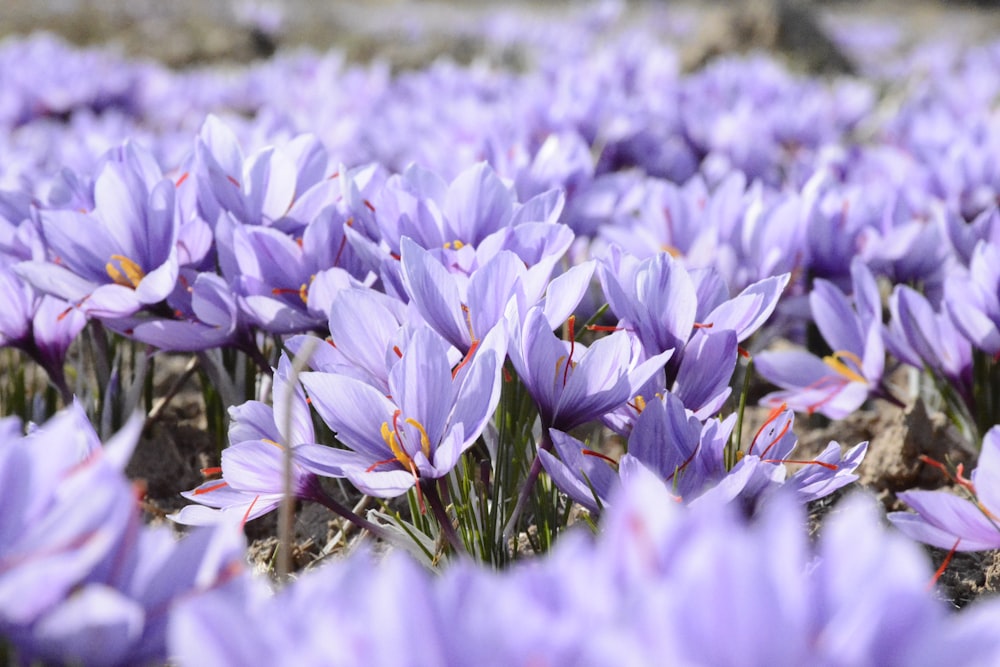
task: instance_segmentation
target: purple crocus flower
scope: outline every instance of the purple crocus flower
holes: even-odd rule
[[[419,328],[400,348],[401,357],[389,372],[389,395],[363,381],[351,376],[317,372],[303,373],[302,380],[315,408],[348,450],[331,450],[328,455],[329,464],[339,466],[347,478],[364,493],[380,497],[396,497],[423,480],[441,478],[452,469],[463,452],[475,442],[492,416],[500,397],[500,380],[506,337],[502,325],[484,334],[480,344],[453,369],[446,343],[431,329]]]
[[[9,435],[0,444],[0,486],[5,510],[0,517],[0,634],[11,642],[20,660],[117,666],[166,660],[165,631],[170,608],[177,598],[224,584],[242,569],[243,538],[237,531],[205,530],[178,543],[168,528],[145,529],[135,501],[135,491],[122,474],[144,422],[138,415],[103,447],[79,405],[75,404],[21,439]]]
[[[959,274],[946,279],[944,304],[956,327],[976,348],[994,356],[1000,354],[1000,247],[995,243],[982,241],[977,244],[972,252],[968,274]]]
[[[67,349],[86,324],[86,317],[66,302],[51,296],[39,296],[33,288],[27,285],[15,274],[7,268],[0,267],[0,294],[4,294],[5,304],[0,310],[0,347],[13,347],[21,350],[44,368],[53,385],[59,389],[66,406],[72,402],[72,393],[67,385],[63,368]]]
[[[917,512],[893,512],[888,515],[889,520],[900,530],[914,539],[940,548],[961,551],[980,551],[1000,548],[1000,454],[1000,427],[992,427],[984,437],[978,465],[968,480],[964,478],[962,468],[958,469],[953,479],[967,498],[943,491],[911,490],[899,493],[898,497],[913,508]]]
[[[301,386],[291,381],[291,362],[283,355],[274,376],[274,407],[253,400],[229,410],[232,421],[229,433],[231,445],[223,450],[220,471],[222,479],[210,480],[181,495],[199,504],[187,506],[169,517],[179,523],[197,525],[228,521],[242,525],[277,508],[284,496],[284,468],[285,446],[292,449],[292,489],[296,498],[328,505],[329,499],[318,483],[317,475],[342,477],[333,448],[316,444],[309,407]]]
[[[681,350],[690,338],[696,327],[710,328],[714,331],[729,329],[736,332],[736,340],[741,343],[760,328],[773,312],[790,276],[783,274],[756,282],[731,299],[720,275],[715,270],[701,270],[696,273],[697,282],[680,263],[667,253],[660,253],[640,262],[634,258],[618,251],[613,251],[608,261],[602,265],[601,280],[611,308],[622,320],[621,326],[635,332],[650,356],[670,349]],[[682,356],[679,352],[670,365],[680,365]]]
[[[162,301],[174,290],[179,268],[175,244],[178,230],[174,207],[174,183],[163,177],[153,158],[133,144],[125,144],[120,150],[109,153],[93,185],[94,210],[43,209],[40,213],[40,223],[50,262],[30,261],[19,264],[15,271],[39,290],[68,300],[92,317],[124,317]]]
[[[233,221],[240,224],[273,226],[289,232],[299,232],[324,208],[333,202],[336,195],[325,150],[312,135],[300,135],[282,148],[267,147],[246,158],[234,132],[216,116],[209,115],[202,127],[197,143],[195,172],[198,185],[198,205],[202,217],[214,226],[222,212],[231,216]]]
[[[818,279],[809,298],[814,320],[821,334],[834,352],[822,359],[802,350],[763,352],[755,356],[756,368],[764,378],[782,387],[782,391],[769,394],[762,399],[762,404],[774,406],[786,403],[794,409],[810,413],[818,412],[834,419],[842,418],[862,405],[870,394],[890,396],[882,386],[882,376],[885,360],[879,292],[872,274],[860,260],[854,260],[851,268],[854,291],[854,308],[843,293],[831,283]]]
[[[639,341],[628,332],[618,331],[596,341],[588,347],[574,341],[572,331],[568,342],[554,336],[543,307],[537,306],[528,311],[521,328],[516,327],[510,346],[510,357],[515,369],[538,407],[543,429],[554,428],[565,431],[597,418],[625,404],[656,373],[660,371],[673,352],[669,350],[644,360]]]
[[[947,312],[936,312],[924,296],[906,285],[897,285],[889,299],[889,306],[891,317],[886,333],[886,345],[896,358],[916,368],[925,369],[947,381],[968,405],[974,405],[972,354],[971,345],[959,332]]]
[[[314,348],[309,360],[309,367],[315,371],[351,376],[389,395],[389,370],[400,359],[394,350],[400,347],[412,333],[414,325],[408,324],[413,312],[397,299],[369,288],[350,287],[340,291],[334,298],[330,311],[329,324],[330,338]],[[295,336],[288,340],[287,347],[296,354],[309,336]]]
[[[249,325],[239,310],[235,296],[224,279],[213,273],[198,273],[190,269],[182,269],[179,275],[177,287],[167,299],[166,305],[173,310],[173,318],[145,311],[129,317],[106,320],[108,326],[128,337],[166,351],[198,351],[227,346],[248,350],[256,350]]]
[[[815,459],[805,460],[793,459],[793,452],[799,442],[793,430],[794,412],[785,406],[779,406],[772,411],[745,452],[738,453],[739,461],[733,468],[706,496],[717,496],[728,501],[737,500],[745,507],[752,510],[781,488],[804,504],[825,496],[857,479],[855,472],[867,452],[868,442],[859,443],[844,453],[838,443],[832,441]],[[786,464],[800,464],[801,468],[786,478]]]
[[[703,423],[687,409],[677,395],[667,393],[648,402],[641,402],[641,410],[629,435],[627,453],[617,462],[588,448],[568,434],[554,430],[550,432],[557,458],[547,451],[539,451],[542,464],[558,487],[575,501],[594,513],[610,503],[629,467],[640,463],[654,473],[670,487],[675,495],[687,502],[693,500],[710,484],[718,482],[726,473],[723,452],[735,422],[735,414],[724,421],[710,419]]]

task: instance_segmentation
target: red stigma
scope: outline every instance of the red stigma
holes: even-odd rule
[[[747,455],[752,454],[753,447],[756,442],[768,425],[772,424],[787,408],[787,403],[783,403],[772,409],[765,421],[759,428],[754,437],[748,450]]]
[[[452,374],[453,381],[464,366],[468,364],[478,347],[480,341],[477,339],[473,340],[467,353],[458,365],[453,369]]]
[[[738,354],[742,357],[748,359],[752,358],[750,352],[741,346],[738,346]]]
[[[216,475],[222,474],[222,468],[217,466],[218,467],[212,467],[202,468],[200,471],[202,475],[206,477]]]
[[[596,332],[613,332],[623,330],[619,327],[615,326],[601,325],[587,325],[585,328],[586,330]]]
[[[365,472],[372,472],[377,468],[381,466],[393,463],[398,462],[397,458],[393,457],[393,458],[381,460],[374,463],[365,470]]]
[[[240,525],[241,529],[245,525],[253,508],[258,500],[260,496],[258,494],[250,504],[241,520]]]
[[[375,208],[371,203],[369,200],[365,199],[366,200],[363,200],[364,205],[372,212],[374,213],[376,209]]]
[[[509,371],[506,367],[503,367],[502,369],[504,381],[509,383],[513,381],[513,377],[511,375]]]
[[[694,329],[710,329],[715,325],[712,323],[700,323],[696,322],[692,325]]]
[[[222,481],[217,484],[199,489],[197,489],[192,493],[195,495],[201,495],[209,493],[228,486],[227,482]]]
[[[599,452],[585,448],[581,450],[581,453],[586,456],[589,456],[601,459],[605,461],[609,464],[615,467],[618,467],[618,462],[612,458]]]
[[[227,175],[226,177],[228,181],[238,188],[242,188],[239,182],[233,177],[231,175]]]
[[[838,466],[827,462],[816,460],[803,460],[781,459],[766,459],[762,458],[761,461],[768,463],[772,463],[785,464],[783,463],[806,465],[818,465],[830,470],[836,471]]]
[[[397,356],[397,357],[401,358],[403,355],[399,347],[394,345],[392,349],[393,351]]]
[[[932,578],[928,583],[926,587],[927,590],[932,590],[940,578],[946,570],[954,556],[961,541],[959,537],[947,554],[940,567],[935,572]]]
[[[175,188],[178,188],[186,181],[190,174],[186,170],[179,178],[175,183]]]

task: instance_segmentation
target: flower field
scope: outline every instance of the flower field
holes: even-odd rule
[[[465,29],[478,40],[507,48],[507,63],[482,56],[465,65],[443,58],[412,68],[348,61],[340,51],[283,50],[262,61],[179,69],[39,34],[0,41],[0,661],[28,665],[999,665],[1000,492],[1000,43],[904,42],[893,31],[835,32],[854,73],[811,75],[776,53],[729,54],[689,67],[660,25],[624,24],[608,3],[527,28],[506,16]]]

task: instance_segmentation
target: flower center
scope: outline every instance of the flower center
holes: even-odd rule
[[[841,350],[823,358],[824,363],[834,370],[837,374],[851,381],[868,385],[868,382],[862,373],[862,361],[855,353],[845,350]],[[853,364],[854,368],[852,368],[845,363],[845,359]]]
[[[140,283],[145,276],[145,272],[141,268],[136,262],[120,254],[112,254],[110,260],[105,267],[108,275],[116,284],[134,289],[138,287]]]

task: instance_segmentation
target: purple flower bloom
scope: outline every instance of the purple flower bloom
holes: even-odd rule
[[[94,211],[43,209],[40,214],[40,222],[50,261],[30,261],[19,264],[15,271],[38,289],[73,302],[91,317],[124,317],[164,300],[175,287],[179,268],[175,244],[178,230],[174,207],[174,183],[163,177],[153,158],[133,144],[125,144],[120,150],[109,153],[94,184]]]
[[[196,149],[196,176],[198,184],[198,205],[202,217],[214,226],[223,210],[238,224],[275,226],[283,230],[297,233],[334,199],[336,193],[331,183],[327,156],[316,138],[310,135],[300,135],[282,149],[271,147],[265,148],[244,159],[243,152],[234,132],[215,116],[209,115],[202,127]]]
[[[198,273],[189,269],[182,269],[175,290],[167,299],[167,306],[173,309],[173,318],[146,312],[131,317],[119,318],[105,321],[109,327],[135,340],[152,345],[167,351],[199,351],[218,347],[231,346],[249,350],[256,349],[249,325],[239,310],[235,296],[225,280],[213,273]]]
[[[891,318],[886,334],[886,345],[896,358],[918,369],[928,368],[933,374],[945,379],[968,405],[973,405],[972,368],[972,349],[968,341],[960,334],[947,312],[936,312],[925,297],[906,285],[897,285],[889,299]]]
[[[860,260],[855,260],[851,268],[854,288],[854,309],[843,293],[831,283],[818,278],[809,299],[816,326],[834,352],[822,359],[802,350],[763,352],[755,356],[756,368],[763,377],[785,390],[766,395],[762,400],[762,404],[774,406],[786,403],[794,409],[809,413],[818,412],[834,419],[842,418],[862,405],[872,392],[884,392],[881,385],[885,359],[885,351],[882,336],[881,309],[878,288],[871,273]]]
[[[179,523],[198,525],[227,521],[241,525],[276,509],[284,497],[284,458],[286,445],[292,448],[292,489],[296,498],[327,504],[328,499],[318,483],[317,475],[342,477],[335,450],[316,443],[309,409],[302,387],[290,381],[291,363],[283,355],[274,376],[274,406],[270,407],[258,401],[252,401],[231,409],[230,446],[223,451],[220,471],[223,479],[207,481],[182,496],[200,504],[187,506],[169,517]]]
[[[242,569],[243,538],[236,530],[201,531],[178,543],[168,528],[144,528],[132,487],[122,474],[144,421],[137,415],[103,447],[79,406],[75,404],[21,439],[8,432],[0,445],[0,493],[4,509],[0,516],[0,634],[11,642],[21,660],[117,666],[166,660],[165,631],[170,608],[177,598],[226,583]]]
[[[972,253],[968,274],[959,274],[946,279],[944,304],[956,327],[976,348],[994,356],[1000,353],[1000,248],[997,244],[983,241],[977,244]]]
[[[680,498],[689,503],[709,485],[718,482],[726,473],[723,458],[723,451],[735,422],[735,414],[724,421],[710,419],[704,424],[686,409],[680,399],[670,392],[644,403],[629,436],[626,454],[616,463],[605,456],[587,448],[575,438],[556,430],[551,430],[551,437],[558,459],[547,451],[539,451],[542,464],[558,487],[574,500],[595,514],[609,503],[631,465],[641,464],[657,475]]]
[[[805,503],[821,498],[859,478],[854,472],[861,463],[867,451],[868,443],[863,442],[842,453],[840,445],[833,441],[813,460],[799,460],[791,457],[798,442],[793,430],[794,412],[782,406],[774,409],[758,431],[745,453],[738,453],[739,462],[706,496],[713,495],[728,501],[737,499],[746,507],[752,509],[780,490]],[[785,464],[801,464],[801,468],[786,478]]]
[[[511,339],[510,359],[538,408],[543,429],[569,430],[619,407],[635,395],[650,378],[659,371],[674,351],[670,350],[644,360],[638,340],[627,332],[620,331],[595,341],[589,348],[572,340],[563,342],[554,335],[543,308],[537,306],[528,311],[523,324]]]
[[[64,301],[50,296],[40,296],[15,274],[6,268],[0,267],[0,291],[6,302],[0,310],[0,347],[13,347],[23,351],[44,368],[53,385],[61,391],[64,402],[69,405],[72,394],[66,382],[63,367],[67,351],[70,345],[86,324],[85,316]]]
[[[971,474],[971,479],[965,479],[960,468],[954,478],[968,499],[943,491],[912,490],[898,493],[898,497],[913,508],[917,513],[893,512],[888,515],[889,520],[899,529],[912,538],[940,548],[962,551],[980,551],[1000,548],[1000,461],[1000,427],[993,427],[985,434],[977,468]]]
[[[365,493],[380,497],[391,497],[402,494],[420,480],[441,478],[452,469],[461,455],[481,434],[499,402],[501,369],[506,338],[501,325],[485,333],[478,347],[453,369],[445,342],[431,329],[420,328],[400,348],[401,357],[389,372],[389,394],[351,376],[317,372],[303,373],[302,380],[317,411],[349,450],[330,450],[328,459],[331,465],[338,465],[354,485]]]

